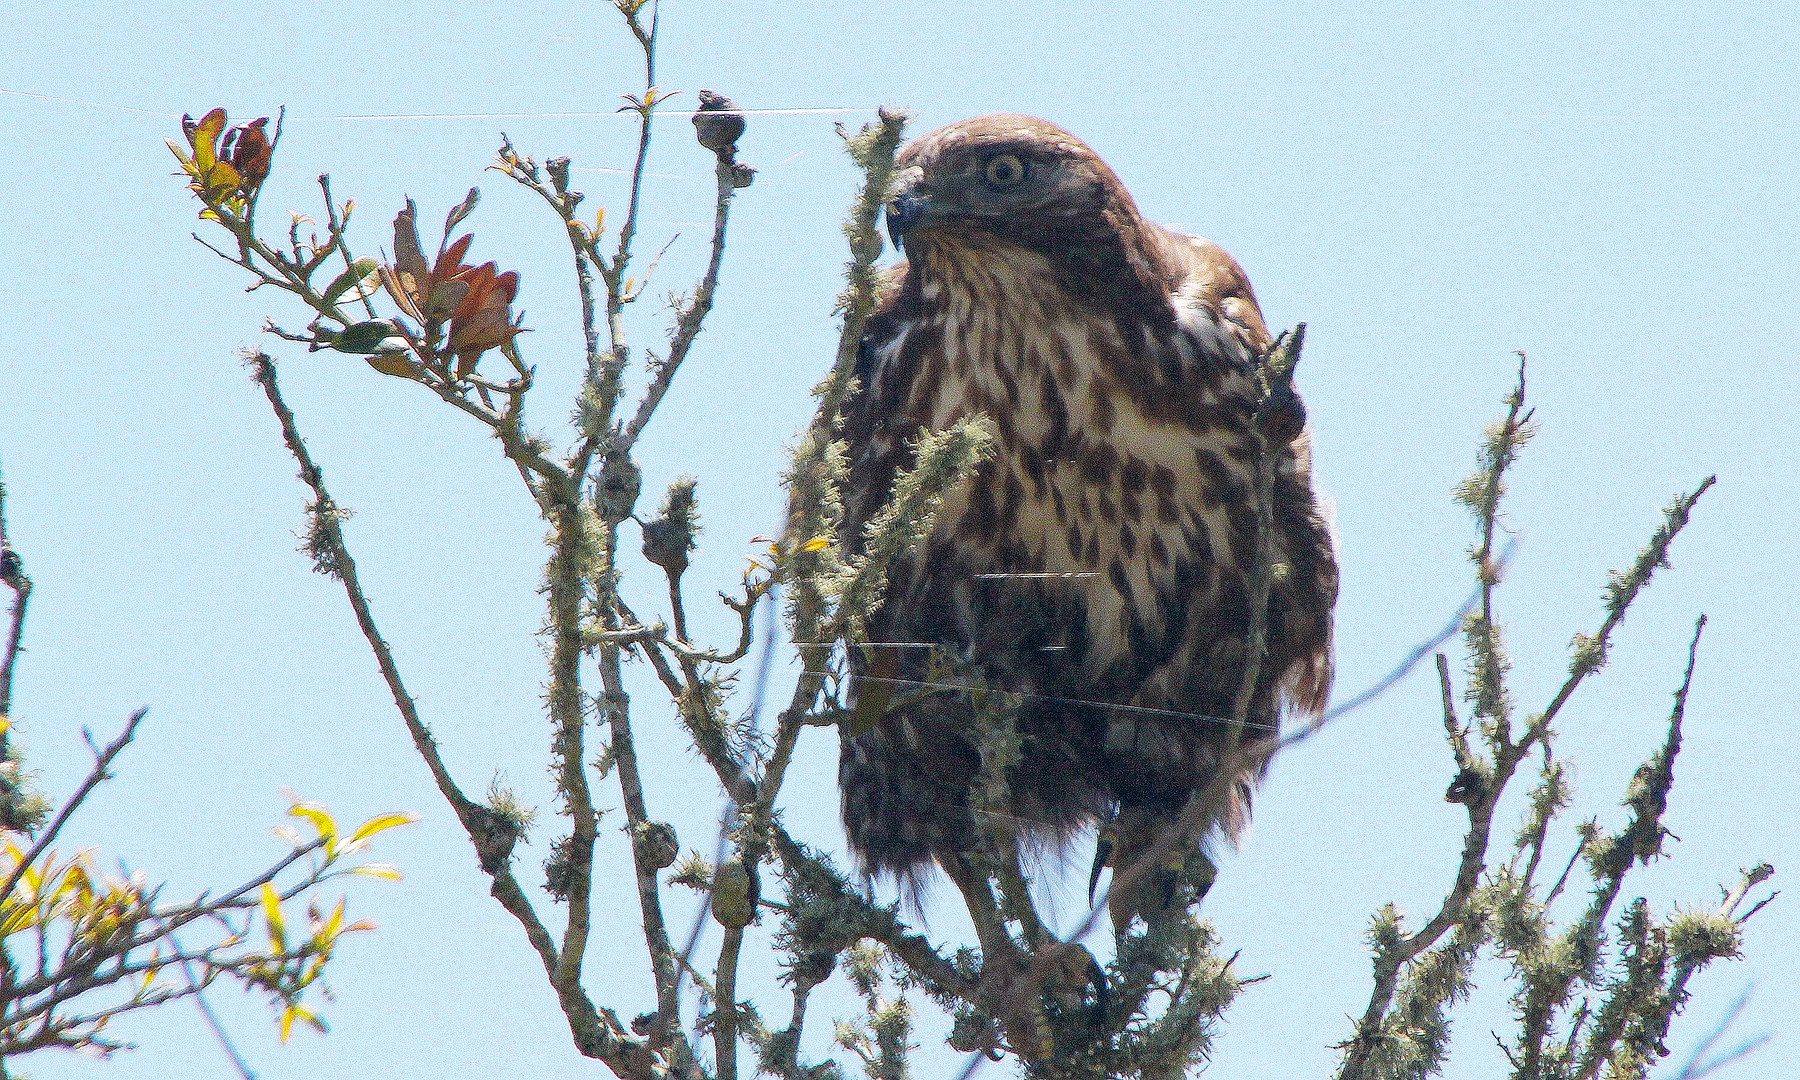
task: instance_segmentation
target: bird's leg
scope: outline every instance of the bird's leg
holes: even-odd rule
[[[1009,1047],[1030,1065],[1041,1066],[1052,1056],[1060,1031],[1067,1037],[1088,1038],[1094,1007],[1087,1000],[1104,1004],[1107,992],[1106,975],[1086,948],[1075,942],[1062,942],[1044,928],[1031,903],[1016,841],[1005,833],[989,837],[991,850],[985,853],[999,865],[992,877],[1000,880],[1001,894],[996,896],[982,857],[968,852],[945,853],[938,859],[964,896],[983,952],[979,1007],[999,1020]],[[1017,921],[1026,940],[1023,948],[1007,928],[1008,921]],[[1053,1024],[1045,1009],[1053,1004],[1060,1020]]]
[[[938,861],[963,895],[983,953],[977,1006],[998,1019],[1011,1049],[1027,1062],[1041,1061],[1048,1052],[1050,1044],[1048,1026],[1037,1004],[1038,993],[1022,983],[1029,973],[1029,956],[1009,934],[986,869],[970,852],[960,851],[939,852]]]
[[[939,852],[938,861],[963,895],[984,955],[984,969],[990,960],[1005,961],[1020,955],[1020,949],[1006,929],[999,903],[991,887],[988,874],[967,851]]]
[[[1116,935],[1127,933],[1135,917],[1143,917],[1147,923],[1167,912],[1184,909],[1202,900],[1216,876],[1216,868],[1191,836],[1168,836],[1179,825],[1167,815],[1147,808],[1124,806],[1110,826],[1110,861],[1114,875],[1108,899]],[[1167,851],[1158,857],[1155,850],[1168,837]]]
[[[1029,882],[1022,868],[1017,837],[1010,828],[997,828],[989,833],[1002,901],[1001,914],[1005,920],[1018,923],[1027,950],[1034,953],[1042,949],[1051,939],[1037,913],[1029,892]]]

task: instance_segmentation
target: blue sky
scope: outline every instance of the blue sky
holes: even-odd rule
[[[1800,19],[1789,5],[1437,4],[670,3],[658,79],[680,110],[706,85],[753,108],[850,110],[754,118],[741,150],[763,173],[737,202],[717,309],[642,451],[647,493],[692,472],[707,528],[690,583],[726,587],[783,505],[776,474],[832,349],[842,207],[855,181],[831,129],[887,102],[915,110],[917,131],[985,111],[1028,111],[1065,125],[1105,155],[1151,217],[1218,239],[1247,267],[1272,325],[1310,324],[1301,382],[1316,430],[1320,485],[1336,501],[1345,577],[1338,618],[1340,693],[1361,689],[1446,618],[1466,590],[1467,521],[1449,499],[1525,350],[1541,432],[1518,467],[1510,509],[1522,541],[1503,595],[1521,707],[1541,707],[1560,680],[1569,635],[1595,626],[1606,570],[1626,565],[1671,496],[1719,473],[1666,570],[1621,631],[1610,668],[1564,712],[1560,752],[1578,763],[1575,820],[1619,824],[1622,785],[1659,739],[1695,615],[1709,615],[1668,822],[1681,843],[1630,885],[1657,906],[1709,904],[1745,864],[1800,868],[1796,787],[1800,432],[1795,350]],[[0,457],[11,534],[37,583],[15,714],[44,789],[65,794],[85,769],[80,726],[110,732],[138,704],[152,706],[138,743],[69,835],[189,892],[247,875],[281,850],[269,834],[290,787],[352,819],[409,808],[425,821],[379,845],[408,880],[354,886],[350,911],[383,924],[338,959],[332,1034],[278,1045],[266,1010],[231,993],[217,1000],[261,1077],[603,1076],[576,1056],[523,936],[490,899],[464,840],[409,749],[339,592],[292,550],[303,496],[271,418],[234,356],[267,317],[305,320],[191,241],[195,212],[162,144],[183,112],[290,113],[262,214],[314,210],[318,172],[360,205],[359,251],[373,251],[408,194],[429,220],[480,183],[473,255],[521,271],[538,428],[559,435],[580,367],[573,291],[560,231],[531,196],[484,169],[505,130],[524,153],[574,157],[576,185],[618,214],[634,132],[610,111],[640,78],[633,46],[607,4],[346,3],[330,4],[64,3],[11,14],[4,90],[0,121],[13,165],[0,197]],[[349,357],[276,348],[291,403],[340,501],[376,612],[458,778],[477,792],[499,771],[532,802],[549,803],[538,654],[540,530],[509,468],[460,415]],[[1234,1006],[1216,1052],[1216,1076],[1324,1077],[1368,994],[1362,929],[1386,900],[1418,913],[1442,893],[1460,837],[1432,679],[1418,676],[1277,762],[1249,837],[1206,904],[1243,969],[1271,974]],[[1756,987],[1740,1031],[1775,1038],[1728,1076],[1772,1079],[1800,1072],[1795,906],[1784,896],[1749,926],[1745,960],[1711,969],[1669,1041],[1679,1058],[1745,985]],[[679,232],[649,294],[685,287],[703,263],[711,168],[683,118],[668,118],[651,157],[644,253]],[[108,1062],[40,1057],[27,1066],[39,1078],[230,1076],[192,1010],[181,1007],[119,1026],[141,1049]],[[662,788],[650,797],[690,846],[705,846],[716,802],[651,684],[636,683],[640,731]],[[648,999],[626,891],[589,967],[592,995],[629,1016]],[[822,845],[837,848],[833,738],[823,731],[803,745],[787,820]],[[1505,1002],[1490,989],[1470,1004],[1449,1076],[1496,1076]],[[662,344],[655,300],[634,312],[635,342]],[[952,1057],[927,1035],[917,1075],[943,1075]],[[658,583],[640,575],[627,586],[653,609]],[[520,863],[535,867],[551,835],[541,828]],[[949,912],[933,910],[934,934],[959,932]]]

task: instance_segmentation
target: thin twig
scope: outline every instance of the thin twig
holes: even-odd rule
[[[640,837],[649,820],[637,759],[617,647],[602,649],[600,663],[603,685],[602,713],[609,730],[609,747],[619,781],[632,848],[634,872],[644,932],[658,1003],[658,1044],[677,1047],[679,1055],[692,1056],[680,1027],[679,1002],[679,970],[675,963],[661,905],[657,872]]]
[[[1719,1021],[1694,1049],[1685,1063],[1670,1080],[1697,1080],[1750,1053],[1772,1037],[1771,1033],[1761,1034],[1716,1057],[1708,1057],[1713,1048],[1736,1023],[1746,1007],[1754,986],[1746,986],[1733,1001]]]
[[[1283,740],[1283,748],[1308,738],[1319,728],[1375,701],[1409,675],[1424,658],[1453,637],[1464,628],[1467,617],[1482,603],[1485,587],[1478,584],[1441,629],[1429,637],[1415,644],[1387,674],[1350,698],[1327,709],[1315,723],[1303,726]],[[1517,537],[1509,537],[1494,565],[1494,574],[1501,579],[1517,545]]]
[[[668,356],[658,365],[633,417],[615,444],[616,450],[627,450],[634,445],[666,393],[677,371],[686,357],[711,308],[724,252],[730,205],[736,189],[734,167],[721,155],[715,168],[717,187],[714,224],[709,265],[689,302],[679,305]]]
[[[226,1054],[242,1080],[257,1080],[256,1076],[205,997],[202,984],[194,975],[190,960],[183,958],[179,964],[183,977],[193,992],[192,996],[196,1006],[221,1049]],[[168,935],[172,947],[179,953],[182,947],[172,930]]]
[[[334,504],[279,392],[274,363],[266,354],[258,353],[250,358],[256,381],[262,386],[282,427],[284,439],[300,466],[300,477],[313,491],[318,538],[330,554],[333,575],[339,578],[415,746],[445,798],[462,823],[492,881],[491,892],[524,929],[531,946],[538,952],[571,1028],[579,1052],[602,1059],[621,1076],[649,1078],[656,1075],[640,1044],[597,1010],[576,979],[562,978],[563,962],[556,945],[512,873],[508,856],[512,835],[501,831],[492,811],[469,800],[451,778],[432,738],[404,685],[385,640],[381,637],[357,578],[355,564],[343,542]],[[561,479],[561,472],[550,466],[553,475]],[[576,648],[579,653],[579,631],[576,627]]]
[[[42,854],[55,839],[63,827],[96,786],[111,776],[108,769],[112,761],[131,741],[139,724],[148,711],[146,705],[134,711],[119,735],[96,754],[94,764],[82,782],[29,850],[13,869],[0,887],[0,902],[9,899],[28,868],[34,865]]]
[[[338,508],[325,487],[322,472],[314,463],[296,427],[295,419],[280,393],[274,361],[265,353],[258,352],[249,357],[254,379],[263,390],[282,428],[283,439],[299,465],[299,477],[314,493],[313,511],[321,527],[318,531],[333,560],[332,575],[342,581],[359,626],[377,660],[378,666],[417,750],[425,762],[442,796],[465,822],[477,804],[467,798],[448,773],[432,735],[419,716],[414,700],[405,687],[388,645],[381,636],[359,582],[353,558],[345,547],[334,511]]]

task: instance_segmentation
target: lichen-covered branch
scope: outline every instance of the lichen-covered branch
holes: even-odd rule
[[[1562,890],[1568,872],[1541,895],[1534,881],[1552,821],[1570,802],[1566,771],[1550,754],[1551,722],[1582,680],[1603,663],[1610,636],[1657,567],[1665,565],[1669,546],[1712,477],[1665,509],[1663,521],[1628,572],[1612,575],[1605,619],[1594,635],[1577,635],[1568,680],[1515,739],[1507,674],[1510,666],[1495,617],[1493,590],[1498,581],[1493,552],[1507,470],[1531,432],[1522,361],[1518,384],[1506,400],[1507,415],[1489,431],[1477,473],[1459,489],[1459,497],[1476,515],[1480,539],[1471,551],[1482,593],[1480,609],[1466,619],[1472,722],[1467,728],[1457,719],[1447,663],[1439,656],[1446,736],[1458,771],[1445,799],[1465,805],[1470,820],[1454,881],[1436,913],[1419,929],[1408,934],[1396,909],[1382,909],[1373,925],[1374,987],[1354,1037],[1345,1043],[1340,1079],[1431,1075],[1440,1067],[1448,1042],[1447,1009],[1464,995],[1476,951],[1491,941],[1515,962],[1522,1035],[1509,1051],[1517,1078],[1561,1077],[1574,1052],[1575,1032],[1560,1044],[1551,1042],[1554,1024],[1576,984],[1593,984],[1606,919],[1626,870],[1660,850],[1660,812],[1668,791],[1692,656],[1665,747],[1640,773],[1628,797],[1634,821],[1620,837],[1605,841],[1585,831],[1579,851],[1595,870],[1596,892],[1585,916],[1556,938],[1545,915],[1549,901]],[[1515,843],[1515,858],[1484,881],[1495,807],[1522,762],[1537,747],[1544,760]],[[1662,969],[1652,956],[1660,932],[1635,914],[1644,945],[1623,958],[1628,969],[1601,999],[1592,1023],[1602,1026],[1643,1014],[1650,977]],[[1470,747],[1469,735],[1480,734],[1485,754]]]

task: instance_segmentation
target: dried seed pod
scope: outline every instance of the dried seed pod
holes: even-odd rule
[[[755,921],[760,890],[757,874],[741,860],[733,859],[720,865],[714,876],[712,900],[712,913],[716,921],[729,928],[741,928]]]
[[[647,821],[637,825],[635,840],[639,849],[644,855],[649,865],[658,870],[666,868],[674,863],[679,855],[679,842],[675,829],[667,823],[659,821]]]
[[[616,525],[632,513],[641,488],[641,471],[628,455],[609,455],[605,461],[595,491],[596,512],[607,525]]]
[[[693,477],[681,477],[671,484],[658,517],[642,524],[643,552],[646,559],[673,575],[680,575],[688,568],[689,554],[695,547],[694,537],[699,528],[693,493],[696,481]]]
[[[703,89],[699,91],[700,108],[692,117],[698,142],[724,160],[730,161],[735,153],[737,141],[745,131],[746,123],[734,101],[711,90]]]

